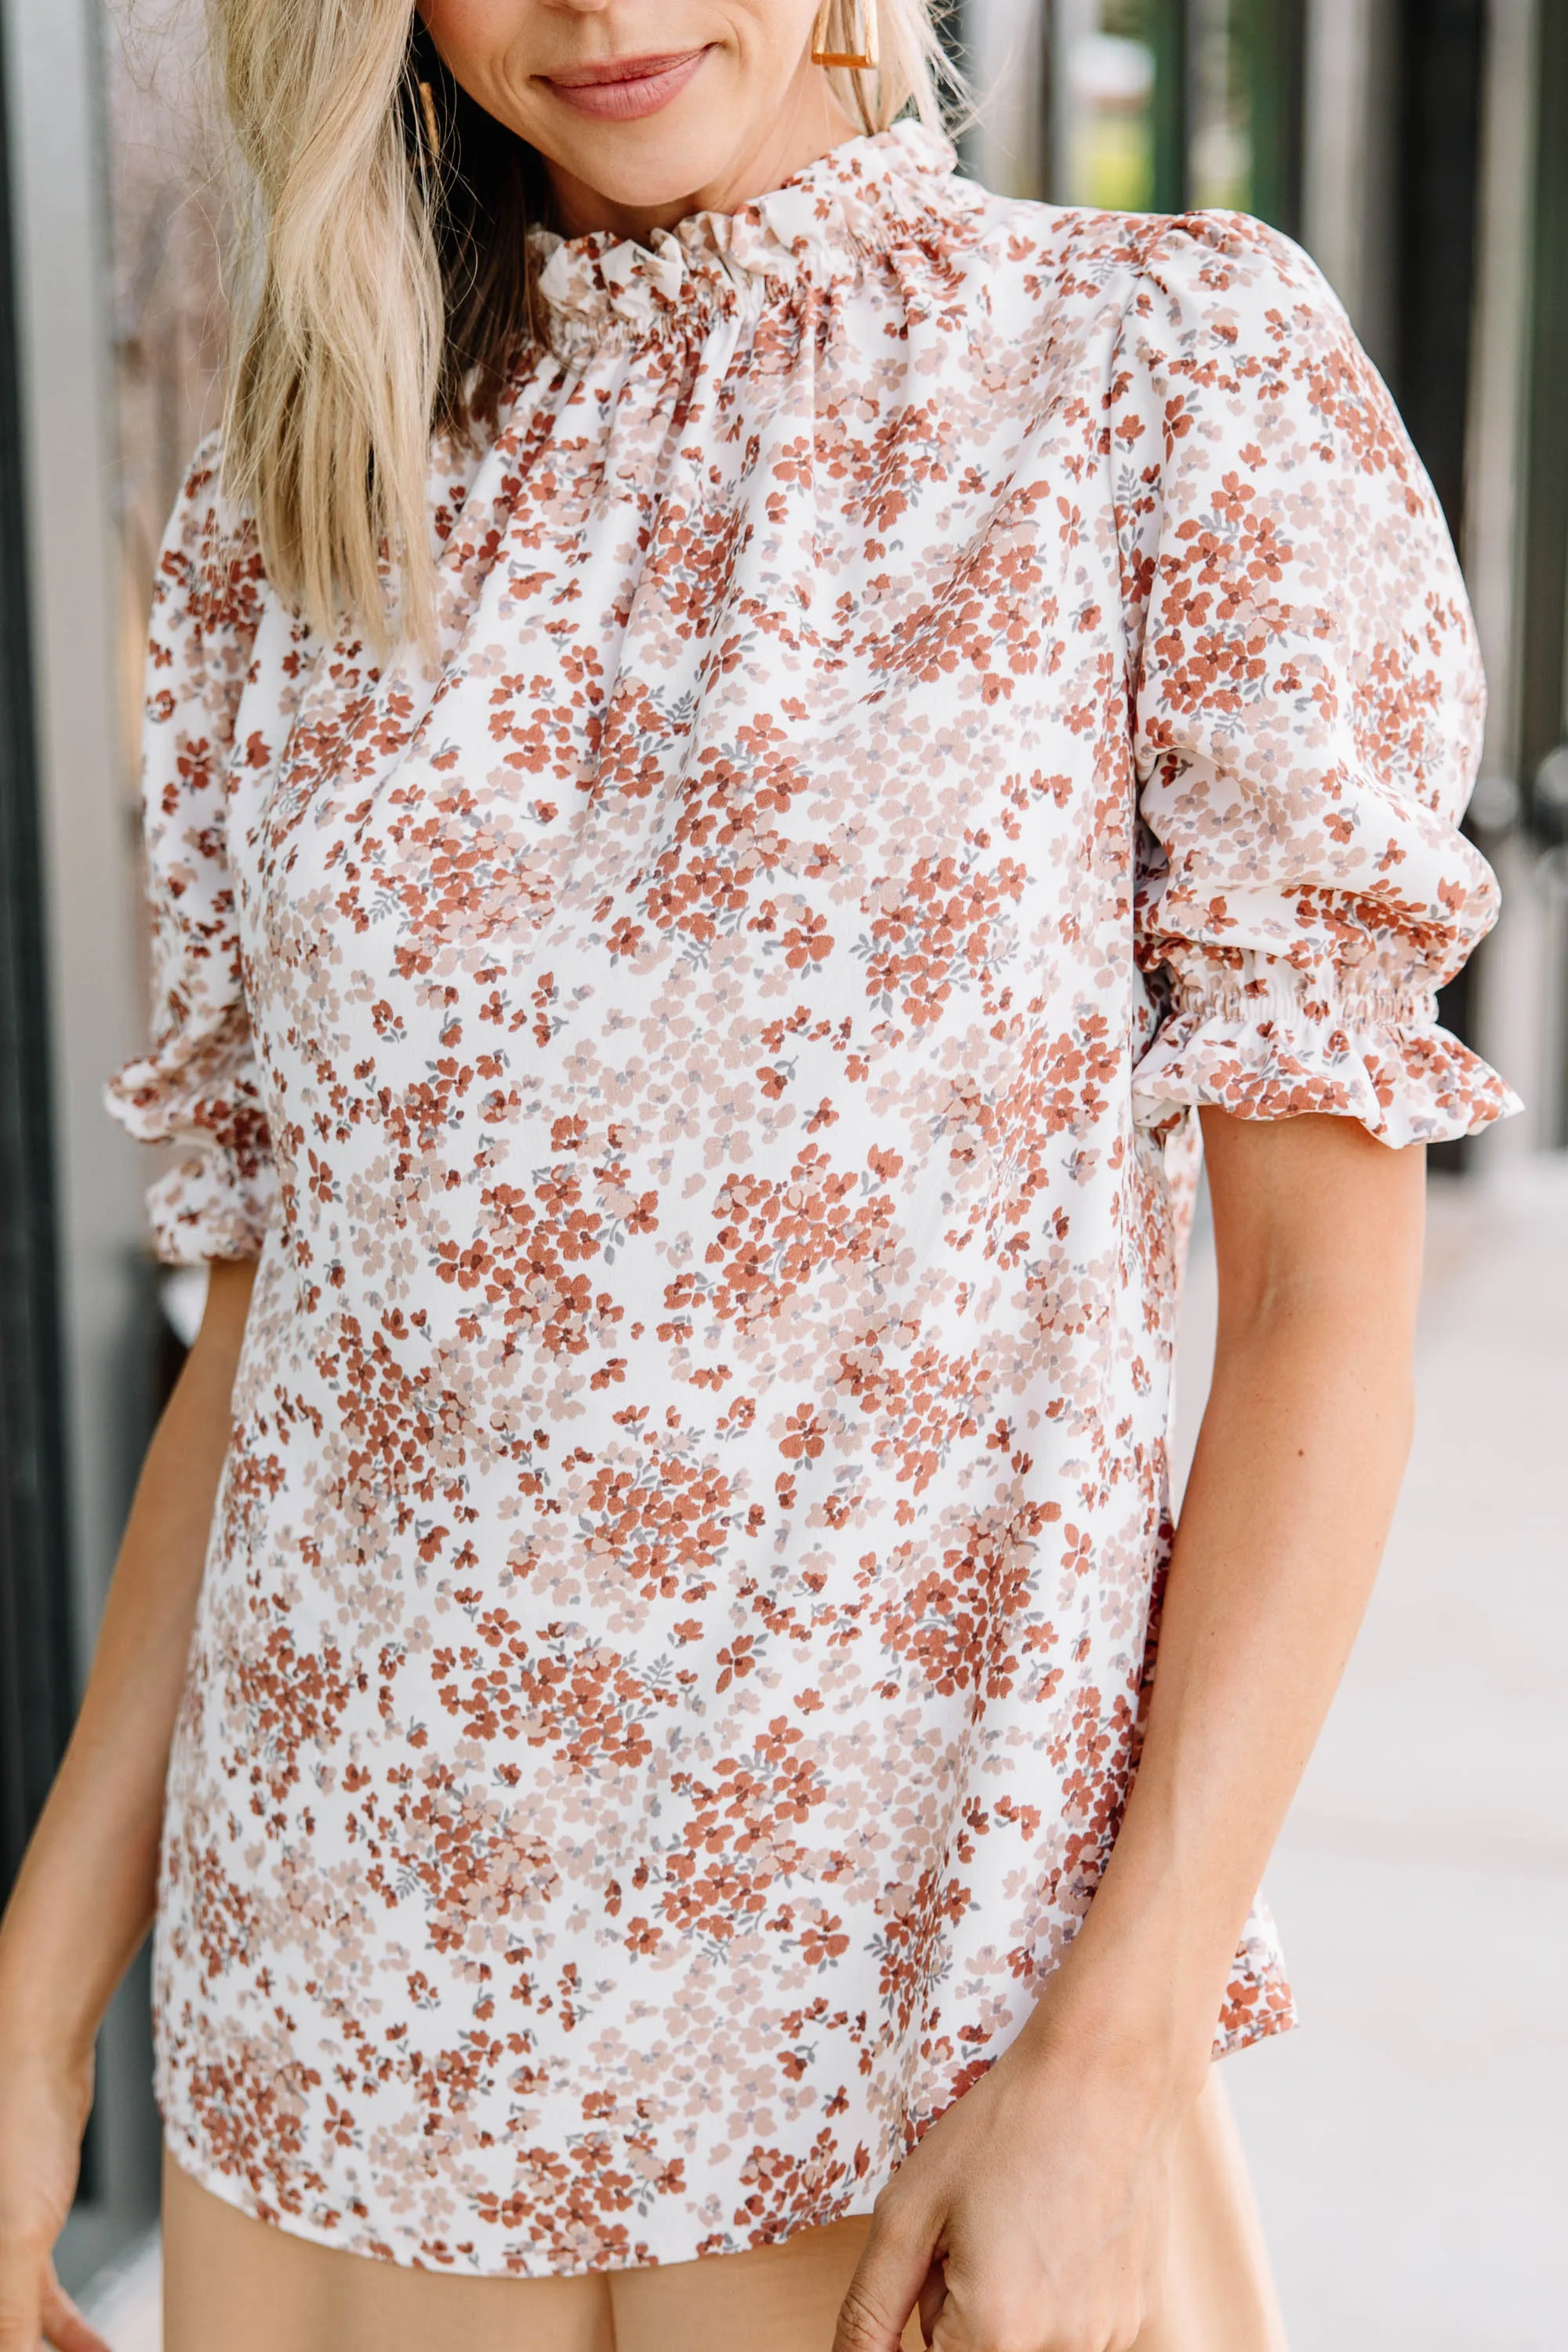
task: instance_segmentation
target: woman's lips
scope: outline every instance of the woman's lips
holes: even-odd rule
[[[540,77],[563,101],[579,112],[602,119],[630,120],[649,116],[668,104],[687,87],[708,54],[706,46],[684,52],[611,60]]]

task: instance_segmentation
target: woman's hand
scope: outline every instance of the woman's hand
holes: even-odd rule
[[[1199,2095],[1239,1935],[1284,1814],[1337,1685],[1380,1559],[1409,1441],[1413,1331],[1420,1274],[1424,1167],[1420,1150],[1390,1151],[1352,1120],[1325,1115],[1252,1122],[1203,1113],[1219,1276],[1219,1318],[1213,1385],[1173,1553],[1141,1761],[1108,1866],[1077,1937],[1017,2042],[935,2125],[884,2192],[839,2326],[837,2352],[893,2352],[915,2301],[935,2352],[1121,2352],[1159,2310],[1172,2155]]]
[[[110,2352],[100,2336],[90,2327],[58,2283],[51,2252],[69,2212],[77,2180],[81,2137],[91,2101],[91,2057],[74,2064],[0,2050],[0,2352],[37,2352],[42,2344],[60,2352]]]
[[[1125,2352],[1159,2308],[1167,2242],[1171,2150],[1201,2082],[1170,2078],[1105,2023],[1074,2019],[1071,1990],[1058,1979],[1017,2042],[935,2124],[878,2200],[868,2240],[842,2310],[834,2352],[897,2352],[909,2313],[918,2305],[926,2341],[939,2352]]]

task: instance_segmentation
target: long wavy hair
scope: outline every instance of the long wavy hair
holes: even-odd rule
[[[433,433],[467,440],[494,417],[504,386],[540,336],[528,229],[551,223],[550,181],[540,155],[476,105],[444,69],[410,0],[208,0],[219,95],[241,180],[236,330],[224,437],[226,489],[254,517],[267,575],[282,597],[330,636],[349,621],[382,653],[397,635],[429,643],[435,587],[426,489]],[[884,129],[907,109],[936,126],[952,80],[933,26],[939,0],[880,0],[881,62],[878,72],[832,71],[837,96],[868,132]],[[861,0],[830,0],[828,31],[835,48],[853,45]]]

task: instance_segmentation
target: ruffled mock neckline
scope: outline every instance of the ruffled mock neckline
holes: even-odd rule
[[[951,181],[957,157],[949,142],[916,121],[902,121],[888,131],[846,140],[777,188],[731,213],[698,211],[670,229],[655,229],[647,245],[605,231],[568,239],[542,228],[532,233],[541,265],[536,288],[550,318],[552,341],[577,345],[617,331],[642,334],[701,328],[715,315],[759,310],[767,281],[802,278],[826,283],[854,272],[863,256],[905,241],[931,218]]]

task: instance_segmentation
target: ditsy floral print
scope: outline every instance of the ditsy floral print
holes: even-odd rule
[[[1476,766],[1483,689],[1462,586],[1426,479],[1336,301],[1295,247],[1244,217],[1116,218],[1002,202],[957,179],[942,142],[905,126],[847,144],[735,216],[698,215],[645,248],[601,236],[554,246],[542,271],[552,342],[519,381],[486,447],[433,457],[440,658],[374,665],[353,634],[321,644],[276,598],[203,450],[169,530],[153,613],[145,763],[158,983],[153,1049],[111,1082],[115,1116],[178,1154],[151,1198],[164,1257],[260,1256],[169,1788],[156,1959],[159,2094],[175,2157],[219,2196],[325,2244],[470,2273],[580,2273],[749,2247],[868,2206],[920,2131],[1004,2050],[1086,1916],[1134,1769],[1167,1538],[1167,1369],[1197,1104],[1255,1118],[1338,1112],[1395,1144],[1465,1133],[1510,1107],[1501,1083],[1433,1024],[1432,996],[1493,919],[1491,877],[1454,825]],[[1263,1910],[1238,1951],[1215,2049],[1279,2031],[1293,2012]]]

